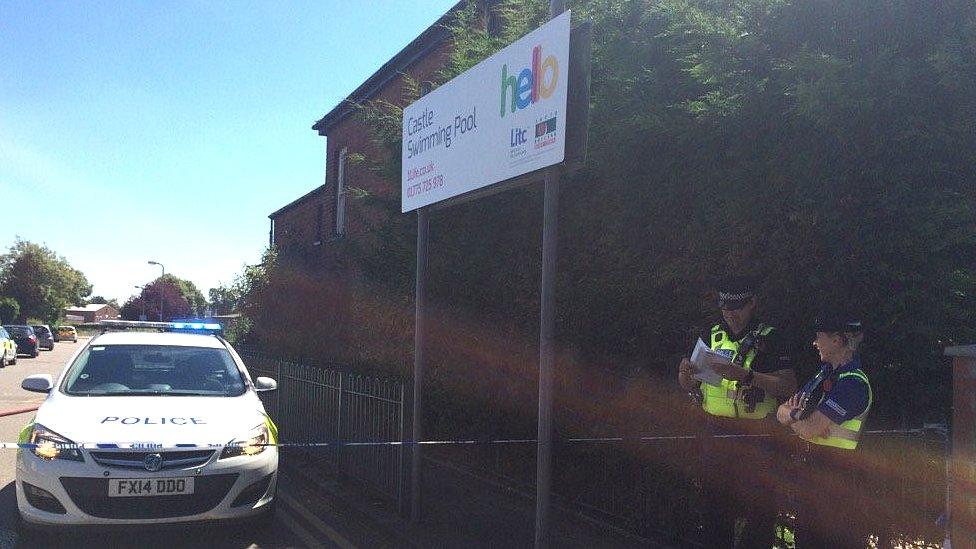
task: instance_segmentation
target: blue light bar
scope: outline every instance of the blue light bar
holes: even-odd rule
[[[171,325],[172,329],[176,330],[199,331],[218,331],[222,330],[222,326],[218,323],[188,322],[173,322]]]
[[[222,331],[222,327],[220,323],[186,322],[162,322],[107,320],[102,320],[99,323],[103,330],[148,329],[153,329],[165,331],[181,331],[190,333],[195,332],[218,332]]]

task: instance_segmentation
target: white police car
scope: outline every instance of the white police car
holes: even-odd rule
[[[21,442],[29,445],[18,450],[16,470],[16,494],[20,518],[29,529],[98,525],[156,524],[250,518],[264,524],[274,513],[279,449],[263,445],[277,443],[277,432],[256,393],[276,389],[275,380],[259,377],[252,381],[240,357],[226,341],[212,333],[179,333],[190,324],[107,322],[112,328],[135,327],[177,330],[166,332],[110,332],[94,337],[74,355],[56,381],[46,374],[28,376],[21,385],[26,390],[49,394],[21,435]],[[196,328],[220,328],[201,324]]]

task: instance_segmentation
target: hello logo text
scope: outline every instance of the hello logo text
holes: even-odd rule
[[[556,88],[559,76],[559,65],[555,56],[549,54],[543,61],[542,56],[542,46],[538,45],[533,48],[531,66],[523,69],[516,75],[514,71],[509,75],[507,63],[503,65],[501,75],[500,115],[503,119],[508,112],[513,113],[539,101],[550,97]]]

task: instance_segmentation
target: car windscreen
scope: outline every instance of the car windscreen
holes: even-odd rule
[[[44,336],[50,335],[50,332],[46,327],[42,326],[33,326],[33,328],[36,334]]]
[[[63,385],[65,394],[83,396],[239,396],[246,391],[243,377],[227,349],[179,346],[147,345],[94,345],[83,351],[74,362]]]
[[[27,337],[32,335],[33,331],[30,327],[24,326],[5,326],[6,330],[14,337]]]

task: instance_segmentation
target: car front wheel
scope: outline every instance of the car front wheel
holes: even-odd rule
[[[6,351],[4,350],[2,355],[0,355],[0,368],[4,368],[8,365],[8,361]]]

